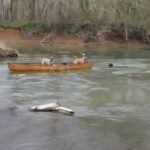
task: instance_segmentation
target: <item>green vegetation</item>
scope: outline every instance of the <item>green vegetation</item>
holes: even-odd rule
[[[81,29],[80,25],[79,24],[75,24],[75,23],[69,20],[65,19],[63,20],[62,20],[55,26],[57,26],[57,30],[59,30],[59,31],[72,34],[82,32]]]
[[[50,25],[46,23],[37,21],[25,21],[21,23],[17,21],[5,20],[0,20],[0,27],[5,28],[19,29],[24,32],[32,32],[33,34],[46,33],[47,33],[56,28],[57,28],[58,31],[72,34],[74,33],[78,33],[82,30],[80,26],[81,25],[75,25],[74,23],[67,20],[62,20],[57,24]]]
[[[20,30],[27,33],[29,32],[33,32],[31,33],[34,34],[45,33],[50,32],[51,28],[50,25],[49,25],[46,23],[34,21],[25,21],[21,23],[17,21],[5,20],[0,20],[0,27],[5,28],[19,29]]]
[[[32,33],[31,32],[33,33],[31,34],[36,34],[50,32],[50,28],[51,29],[49,25],[46,23],[34,21],[27,21],[23,23],[20,27],[22,31],[27,33],[28,32]]]
[[[21,26],[21,24],[20,23],[16,21],[4,20],[0,20],[0,27],[5,28],[15,28],[13,29],[18,28],[22,27]]]

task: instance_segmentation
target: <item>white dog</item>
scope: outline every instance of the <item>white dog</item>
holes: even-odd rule
[[[52,66],[53,64],[53,57],[48,58],[50,59],[43,58],[41,64],[44,65]]]
[[[75,59],[73,62],[73,64],[82,64],[86,63],[87,59],[84,53],[83,53],[81,58]]]

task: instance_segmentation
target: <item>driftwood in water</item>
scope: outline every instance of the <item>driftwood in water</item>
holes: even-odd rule
[[[55,103],[50,103],[42,105],[34,106],[29,109],[32,111],[44,111],[42,112],[47,111],[53,111],[65,113],[74,114],[74,111],[68,108],[64,107],[63,107],[57,102]]]
[[[19,52],[16,50],[11,49],[7,48],[9,49],[5,48],[0,48],[0,57],[18,57],[19,56]]]

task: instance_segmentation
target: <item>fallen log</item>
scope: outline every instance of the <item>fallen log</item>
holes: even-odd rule
[[[57,102],[53,103],[50,103],[42,105],[34,106],[33,106],[29,109],[32,111],[44,111],[42,112],[51,111],[57,112],[64,113],[74,114],[74,111],[68,108],[64,107],[63,107]]]

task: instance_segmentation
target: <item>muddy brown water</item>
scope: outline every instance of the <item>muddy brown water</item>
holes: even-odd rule
[[[17,59],[1,59],[0,62],[0,123],[0,149],[3,150],[76,150],[148,150],[150,149],[150,91],[150,49],[148,48],[111,47],[107,48],[103,47],[88,46],[64,45],[56,44],[42,45],[37,42],[22,41],[22,42],[7,41],[6,43],[20,50],[21,56]],[[80,56],[78,54],[85,51],[89,59],[94,65],[93,70],[61,73],[12,73],[8,71],[7,64],[9,62],[40,62],[42,58],[53,55],[56,62],[69,62],[74,58]],[[28,111],[29,106],[58,101],[64,106],[67,106],[75,111],[74,116],[69,116],[62,114],[43,112],[36,113]],[[108,63],[113,63],[116,67],[112,68],[108,68]]]

